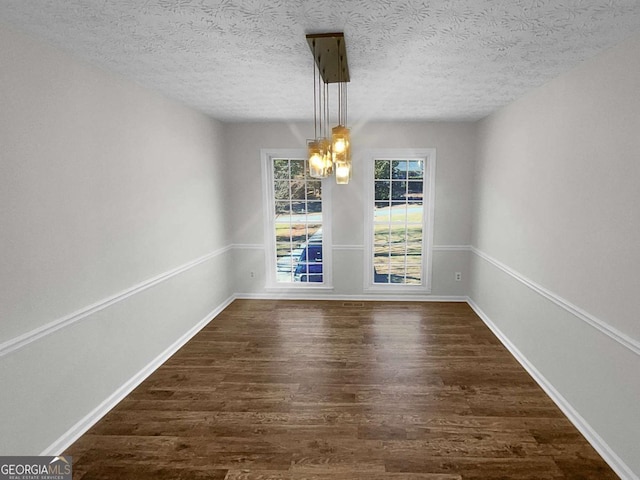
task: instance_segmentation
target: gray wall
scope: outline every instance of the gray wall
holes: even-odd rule
[[[585,63],[480,122],[475,186],[472,273],[469,296],[479,309],[497,327],[579,422],[583,421],[583,430],[612,458],[618,457],[640,475],[640,324],[638,318],[640,211],[640,35]]]
[[[334,290],[323,294],[327,297],[380,297],[363,291],[364,281],[364,195],[365,187],[363,156],[366,149],[385,148],[435,148],[437,152],[434,245],[438,247],[433,254],[433,279],[432,296],[447,297],[464,296],[466,292],[466,281],[454,282],[454,272],[462,272],[464,280],[468,277],[468,251],[456,247],[469,246],[471,229],[471,202],[476,136],[475,124],[467,122],[415,123],[366,123],[352,126],[353,160],[353,179],[349,185],[334,185],[332,189],[332,217]],[[307,138],[313,135],[312,123],[238,123],[224,125],[228,161],[231,165],[229,183],[234,186],[230,202],[234,207],[234,214],[230,221],[231,229],[234,233],[234,264],[236,268],[236,292],[244,296],[272,296],[273,292],[265,292],[264,226],[260,149],[293,148],[304,148]],[[308,298],[310,292],[299,294]],[[256,272],[254,277],[249,276],[251,271]]]
[[[39,454],[155,359],[232,295],[232,285],[225,281],[229,254],[225,222],[220,123],[0,26],[0,271],[0,454]]]

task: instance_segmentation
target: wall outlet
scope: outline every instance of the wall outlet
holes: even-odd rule
[[[255,272],[253,271],[250,272],[250,277],[253,278],[255,277]]]
[[[460,272],[455,272],[455,281],[461,281],[462,279],[462,273]]]

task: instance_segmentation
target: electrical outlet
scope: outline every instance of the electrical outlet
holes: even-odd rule
[[[462,279],[462,273],[460,272],[455,272],[455,281],[461,281]]]
[[[250,277],[253,278],[255,277],[255,272],[253,271],[250,272]]]

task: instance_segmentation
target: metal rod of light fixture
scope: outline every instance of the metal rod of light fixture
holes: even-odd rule
[[[316,43],[313,39],[313,52],[314,56],[313,69],[313,73],[314,95],[314,139],[318,139],[317,122],[317,85],[316,81],[317,75],[316,68],[317,70],[315,58],[316,52]]]
[[[325,113],[324,117],[325,123],[325,134],[323,138],[324,138],[328,137],[329,121],[329,87],[327,83],[324,84],[325,94]]]

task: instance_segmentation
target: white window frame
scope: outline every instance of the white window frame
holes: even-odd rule
[[[394,148],[392,149],[370,149],[363,152],[366,182],[365,193],[365,214],[364,237],[365,241],[364,278],[364,289],[371,292],[400,293],[431,293],[432,283],[432,260],[435,199],[436,148]],[[375,192],[374,179],[375,171],[374,166],[375,160],[424,160],[423,209],[422,267],[422,284],[418,285],[374,283],[373,265],[374,245],[373,237],[374,227],[374,208]]]
[[[331,208],[331,179],[325,179],[321,180],[322,188],[322,221],[323,283],[305,282],[277,282],[277,266],[275,232],[275,220],[273,159],[307,159],[307,149],[261,149],[262,181],[263,189],[264,239],[266,267],[266,290],[333,290],[332,261]]]

